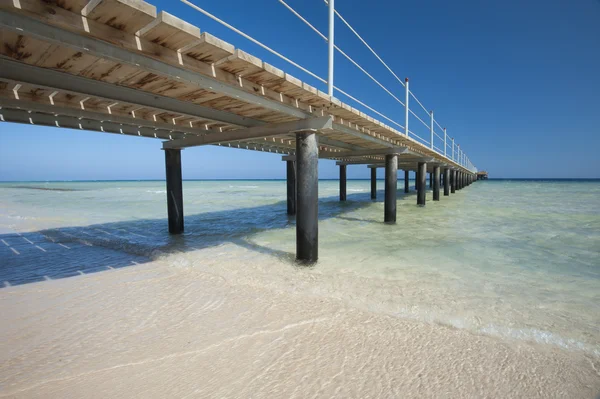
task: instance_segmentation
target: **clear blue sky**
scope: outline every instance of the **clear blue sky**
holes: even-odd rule
[[[600,177],[600,0],[507,0],[503,1],[391,0],[369,1],[337,0],[336,8],[400,76],[411,78],[411,88],[467,153],[478,168],[488,170],[493,177]],[[164,179],[164,157],[159,140],[35,126],[0,123],[0,180],[127,179]],[[194,0],[199,5],[323,77],[327,74],[327,44],[275,0],[217,2],[204,0]],[[183,153],[183,178],[285,178],[285,168],[278,155],[211,147],[186,149]],[[161,0],[153,4],[207,31],[325,91],[322,84],[178,1]],[[399,122],[403,121],[403,108],[338,54],[336,58],[335,84]],[[338,19],[335,42],[400,97],[404,96],[404,90]],[[321,0],[288,0],[290,4],[324,33],[327,29],[327,8]],[[338,173],[334,161],[320,161],[320,178],[336,178]],[[368,177],[368,171],[363,165],[348,168],[349,178]],[[427,135],[413,118],[410,123],[423,136]]]

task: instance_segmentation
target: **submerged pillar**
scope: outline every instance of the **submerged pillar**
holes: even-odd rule
[[[444,171],[444,196],[449,196],[450,191],[450,187],[449,180],[450,170],[447,168],[445,168]]]
[[[296,215],[296,165],[295,161],[288,160],[286,163],[287,190],[287,215]]]
[[[170,234],[181,234],[184,230],[183,198],[182,187],[181,154],[181,149],[165,149],[166,181],[168,216],[168,228]]]
[[[451,170],[450,173],[450,183],[451,193],[455,193],[456,187],[456,172],[455,170]]]
[[[316,262],[318,258],[318,143],[315,131],[301,131],[296,133],[296,164],[297,174],[296,245],[296,256],[297,260],[307,262]]]
[[[404,191],[405,193],[409,193],[409,170],[404,170]]]
[[[387,154],[385,157],[385,191],[384,214],[384,223],[396,223],[396,204],[397,182],[397,154]]]
[[[340,171],[340,178],[339,183],[340,187],[340,201],[346,201],[347,193],[346,187],[347,185],[346,173],[347,167],[346,165],[339,165]]]
[[[376,199],[377,195],[376,193],[377,187],[376,174],[377,170],[374,166],[372,169],[371,167],[371,199]]]
[[[427,164],[424,162],[418,162],[418,175],[417,177],[418,183],[417,204],[423,206],[426,204],[426,178]]]
[[[433,200],[435,201],[439,201],[440,199],[440,167],[438,166],[434,166],[433,173]]]

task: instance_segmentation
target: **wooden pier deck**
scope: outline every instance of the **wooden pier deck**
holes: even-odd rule
[[[420,189],[419,204],[424,205],[425,173],[435,175],[434,198],[439,199],[440,176],[445,177],[444,193],[464,186],[475,180],[475,172],[401,132],[338,100],[248,53],[180,19],[139,0],[0,0],[0,118],[4,121],[156,138],[162,140],[166,158],[170,232],[183,232],[183,200],[181,184],[181,148],[203,145],[216,145],[283,154],[288,167],[288,200],[292,202],[289,213],[297,213],[299,260],[316,260],[317,231],[316,220],[316,165],[319,158],[337,160],[343,175],[341,190],[345,191],[345,169],[347,165],[360,164],[386,168],[386,188],[393,191],[386,195],[386,221],[395,221],[395,184],[397,169],[418,171]]]

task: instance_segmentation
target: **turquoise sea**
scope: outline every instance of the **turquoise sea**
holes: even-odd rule
[[[428,192],[426,208],[417,207],[415,193],[405,194],[399,181],[397,225],[383,224],[383,181],[378,181],[378,201],[370,201],[368,180],[348,180],[348,202],[338,202],[338,181],[320,181],[320,260],[314,267],[300,267],[294,262],[295,242],[294,218],[286,216],[285,181],[184,181],[185,235],[174,237],[167,234],[165,185],[163,181],[110,182],[0,183],[0,286],[37,283],[110,269],[135,266],[158,259],[168,267],[205,269],[242,284],[251,284],[311,296],[334,297],[363,310],[446,325],[508,340],[528,340],[600,357],[600,181],[520,180],[494,180],[478,182],[436,203]]]

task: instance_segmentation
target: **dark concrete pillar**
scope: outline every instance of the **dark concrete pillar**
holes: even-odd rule
[[[409,188],[409,170],[404,170],[404,191],[405,193],[409,193],[410,189]]]
[[[433,200],[435,201],[439,201],[440,199],[440,167],[438,166],[434,166],[433,173]]]
[[[291,161],[287,160],[286,163],[287,190],[287,215],[296,215],[296,165],[295,161]]]
[[[396,204],[397,182],[397,154],[387,154],[385,158],[385,192],[384,215],[384,223],[396,223]]]
[[[371,167],[371,199],[376,199],[377,195],[376,196],[377,188],[377,184],[376,175],[377,169],[373,167],[372,169]]]
[[[450,175],[450,181],[451,189],[451,193],[455,193],[456,187],[456,172],[455,170],[451,170]]]
[[[433,173],[429,173],[429,188],[432,189],[433,187]]]
[[[449,196],[450,192],[450,180],[449,182],[450,176],[450,170],[447,168],[445,168],[444,171],[444,196]]]
[[[296,147],[297,189],[296,243],[296,256],[297,260],[305,262],[316,262],[318,258],[318,141],[315,132],[309,131],[296,132]]]
[[[340,191],[339,196],[340,194],[340,201],[346,201],[347,193],[346,187],[347,185],[346,173],[347,167],[346,165],[339,165],[340,171],[340,178],[339,182],[340,188],[339,186]]]
[[[426,204],[426,178],[427,164],[424,162],[418,162],[418,174],[417,178],[418,182],[417,204],[423,206]]]
[[[419,169],[417,166],[417,169],[415,171],[415,191],[417,191],[418,193],[420,181],[419,176]]]
[[[165,149],[166,181],[167,196],[168,216],[168,228],[170,234],[181,234],[184,230],[183,196],[182,189],[181,153],[181,149]]]
[[[457,189],[460,190],[462,189],[462,173],[459,171],[457,171]]]

